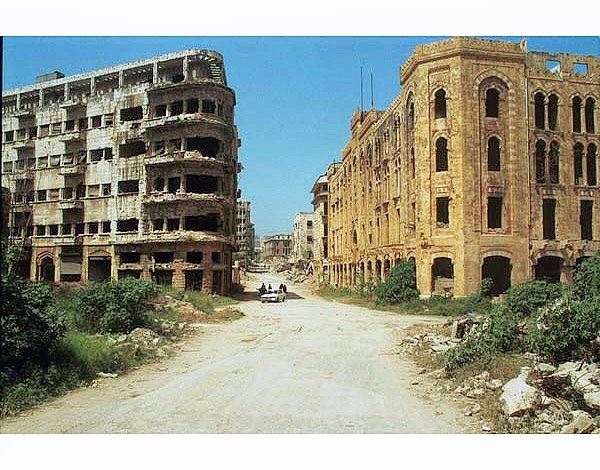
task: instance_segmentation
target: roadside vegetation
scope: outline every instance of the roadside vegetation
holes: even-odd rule
[[[163,344],[168,339],[175,339],[184,333],[186,322],[200,322],[213,318],[217,321],[226,321],[238,318],[243,314],[230,307],[235,301],[229,298],[162,288],[151,282],[132,279],[113,280],[85,285],[79,288],[53,287],[47,284],[31,282],[16,275],[10,268],[16,257],[8,250],[3,250],[0,328],[2,335],[0,341],[0,416],[13,414],[96,378],[121,372],[167,354]]]

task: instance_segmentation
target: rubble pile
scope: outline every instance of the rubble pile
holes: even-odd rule
[[[508,381],[493,377],[488,370],[466,378],[454,388],[447,383],[437,390],[442,393],[446,391],[466,402],[465,416],[481,416],[483,407],[492,404],[510,432],[559,433],[600,433],[600,364],[586,361],[566,362],[555,365],[543,362],[534,354],[527,353],[522,356],[532,365],[521,368],[519,374]],[[439,355],[461,343],[461,338],[481,319],[467,316],[452,321],[450,336],[441,333],[450,325],[429,325],[425,331],[403,337],[399,344],[399,352],[433,360]],[[437,381],[448,380],[441,368],[425,374]],[[481,430],[498,431],[491,424],[485,423]]]

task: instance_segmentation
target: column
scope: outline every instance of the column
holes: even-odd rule
[[[118,78],[119,88],[122,88],[124,83],[124,71],[122,70],[121,69],[118,73]]]
[[[158,62],[154,62],[153,65],[153,84],[157,84],[158,82]]]
[[[70,85],[69,83],[65,83],[64,88],[64,100],[66,101],[70,100]]]
[[[186,81],[188,80],[189,72],[189,60],[188,56],[185,56],[183,59],[183,73],[184,81]]]
[[[90,95],[93,96],[96,94],[96,82],[95,77],[91,77],[90,80]]]
[[[42,107],[44,102],[44,94],[43,89],[40,88],[39,93],[39,107]]]

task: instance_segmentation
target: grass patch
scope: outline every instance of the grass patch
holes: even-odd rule
[[[208,314],[213,314],[215,310],[220,308],[234,305],[240,302],[239,301],[230,297],[203,293],[198,291],[184,291],[175,289],[171,287],[166,287],[164,286],[160,288],[163,295],[168,295],[178,300],[186,301],[190,303],[200,310]]]
[[[396,304],[382,305],[376,305],[375,296],[346,288],[336,288],[329,286],[325,286],[318,289],[316,293],[322,297],[327,299],[355,305],[363,306],[372,309],[403,314],[444,316],[460,316],[471,312],[486,313],[491,307],[491,301],[487,298],[476,295],[462,298],[448,298],[437,296],[425,299],[416,299]]]

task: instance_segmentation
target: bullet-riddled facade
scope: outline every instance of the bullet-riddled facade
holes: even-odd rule
[[[231,284],[231,258],[235,243],[235,220],[239,142],[234,121],[235,93],[227,84],[222,56],[214,51],[188,50],[66,78],[58,72],[41,77],[37,83],[3,93],[2,142],[2,182],[11,191],[10,236],[31,245],[31,278],[35,280],[80,282],[131,276],[177,287],[223,293],[229,291]]]
[[[533,277],[569,281],[574,265],[600,250],[600,190],[598,186],[598,100],[600,96],[600,60],[596,57],[526,52],[525,44],[464,38],[456,38],[418,47],[400,70],[402,91],[387,110],[356,111],[351,122],[351,137],[342,154],[342,165],[329,170],[329,247],[332,284],[351,286],[363,279],[383,280],[395,262],[404,258],[416,264],[420,293],[449,292],[462,296],[477,290],[483,278],[492,278],[496,294]]]

